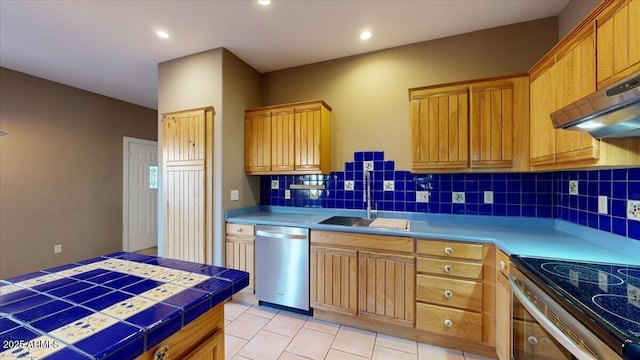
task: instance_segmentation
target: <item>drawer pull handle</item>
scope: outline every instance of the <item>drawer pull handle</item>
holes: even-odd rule
[[[154,360],[168,360],[170,352],[168,351],[170,350],[169,346],[166,345],[161,347],[155,352],[154,356]]]
[[[447,319],[444,322],[445,327],[450,328],[454,325],[453,324],[451,320]]]
[[[451,273],[453,271],[453,267],[450,265],[445,265],[444,267],[444,271],[448,273]]]
[[[453,249],[450,247],[446,247],[444,250],[445,254],[449,255],[453,254]]]
[[[242,228],[238,228],[235,230],[239,233],[243,232],[243,229]]]
[[[451,298],[453,295],[452,291],[447,290],[447,291],[444,292],[444,296],[447,298]]]
[[[501,260],[499,264],[499,269],[501,270],[505,270],[507,266],[506,262],[502,260]]]

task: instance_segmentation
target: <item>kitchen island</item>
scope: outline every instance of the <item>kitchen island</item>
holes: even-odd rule
[[[22,358],[53,359],[144,359],[181,358],[192,355],[208,358],[224,358],[223,313],[223,302],[248,285],[249,274],[242,271],[171,259],[132,253],[119,252],[0,281],[0,359]]]

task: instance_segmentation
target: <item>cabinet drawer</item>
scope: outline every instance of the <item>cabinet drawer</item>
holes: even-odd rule
[[[237,236],[235,237],[241,236],[254,237],[254,225],[249,224],[245,224],[227,223],[226,226],[226,234],[230,236]]]
[[[507,255],[503,252],[499,250],[496,253],[496,267],[499,272],[500,273],[507,277],[509,276],[510,270],[510,260],[508,255]]]
[[[482,271],[483,263],[475,263],[444,259],[425,258],[417,257],[417,271],[419,272],[451,276],[462,277],[472,279],[481,279],[483,274]]]
[[[474,281],[445,278],[426,275],[417,275],[417,300],[476,311],[481,312],[483,303],[483,284]]]
[[[417,243],[417,247],[416,252],[419,254],[431,255],[435,256],[456,258],[476,260],[482,260],[483,256],[483,245],[477,244],[465,243],[446,241],[424,240],[419,240]]]
[[[482,341],[482,315],[478,313],[427,304],[417,303],[417,315],[416,328],[418,329],[440,334],[447,336],[453,336],[475,341],[479,342]]]

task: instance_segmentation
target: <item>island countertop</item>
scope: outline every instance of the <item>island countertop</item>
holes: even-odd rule
[[[157,345],[227,299],[232,295],[248,285],[249,273],[237,270],[134,253],[119,252],[7,279],[0,281],[0,359],[27,358],[60,359],[133,359]]]

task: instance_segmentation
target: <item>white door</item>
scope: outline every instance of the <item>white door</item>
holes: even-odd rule
[[[123,251],[136,251],[157,246],[157,225],[158,175],[157,157],[158,153],[157,142],[139,139],[124,137],[123,158],[124,163],[123,172]]]

